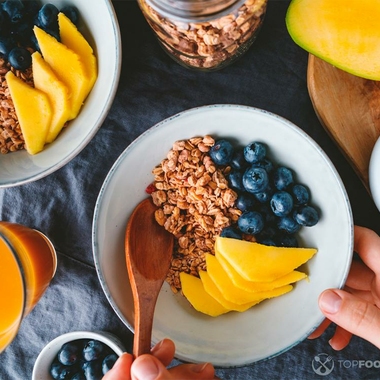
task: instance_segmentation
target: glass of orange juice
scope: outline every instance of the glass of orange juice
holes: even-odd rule
[[[38,231],[19,224],[0,221],[0,334],[0,353],[10,344],[16,335],[23,319],[33,308],[41,297],[48,286],[55,273],[57,265],[57,259],[54,247],[50,241],[45,235]]]

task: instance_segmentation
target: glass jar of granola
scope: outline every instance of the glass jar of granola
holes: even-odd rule
[[[138,0],[139,5],[146,19],[155,33],[164,50],[176,61],[186,67],[206,71],[218,70],[224,67],[246,52],[256,38],[263,22],[268,0]]]

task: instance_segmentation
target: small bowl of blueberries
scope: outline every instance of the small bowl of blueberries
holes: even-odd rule
[[[60,379],[83,380],[100,380],[111,369],[118,358],[125,350],[125,348],[120,340],[114,335],[108,332],[74,331],[59,336],[46,345],[37,358],[33,369],[32,380],[53,380]]]

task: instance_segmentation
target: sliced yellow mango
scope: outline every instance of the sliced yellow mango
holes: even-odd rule
[[[240,289],[235,286],[214,255],[208,254],[206,256],[207,272],[209,276],[223,296],[226,300],[238,304],[243,304],[256,301],[257,300],[272,298],[285,293],[291,290],[288,286],[288,284],[279,288],[262,291],[248,291]]]
[[[262,301],[262,299],[257,299],[253,301],[243,304],[238,304],[227,300],[212,280],[207,271],[200,271],[199,274],[205,290],[208,294],[227,309],[234,311],[243,312]]]
[[[70,115],[69,119],[75,118],[78,114],[88,93],[88,79],[86,73],[85,67],[79,55],[60,42],[37,26],[34,26],[34,31],[44,60],[49,64],[59,80],[63,82],[69,89]]]
[[[217,256],[220,254],[243,278],[249,281],[264,282],[270,282],[291,272],[306,262],[314,256],[317,251],[315,248],[296,248],[267,246],[256,242],[252,242],[217,236],[215,244],[215,251]]]
[[[84,65],[86,75],[88,82],[88,93],[90,92],[97,78],[97,61],[92,48],[88,42],[71,21],[66,15],[61,12],[58,15],[58,19],[61,41],[62,43],[77,54],[78,54],[80,58]]]
[[[288,8],[286,16],[286,24],[290,35],[296,43],[310,53],[330,63],[334,66],[357,76],[378,81],[380,80],[380,28],[378,22],[380,18],[380,0],[292,0]]]
[[[228,312],[230,310],[223,306],[215,299],[208,294],[204,289],[202,281],[198,278],[192,275],[182,272],[180,274],[180,278],[182,289],[183,294],[194,308],[198,311],[208,315],[214,317],[221,315]]]
[[[39,52],[32,53],[32,63],[34,84],[36,88],[47,94],[51,104],[53,112],[51,124],[46,137],[46,142],[50,143],[55,140],[55,139],[64,126],[70,115],[69,100],[69,92],[67,87],[63,82],[59,80],[50,66],[42,57]]]
[[[286,275],[274,280],[270,282],[257,282],[249,281],[240,276],[238,272],[219,254],[217,254],[216,258],[224,270],[227,275],[232,281],[235,287],[249,292],[260,291],[265,291],[274,289],[285,285],[294,283],[306,278],[307,278],[307,274],[295,270]]]
[[[52,108],[48,96],[41,91],[28,85],[10,71],[6,75],[6,79],[15,108],[16,112],[25,142],[25,147],[28,153],[33,155],[43,150],[48,130],[50,126],[52,117]]]

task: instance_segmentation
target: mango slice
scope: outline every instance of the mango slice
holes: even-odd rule
[[[59,80],[63,82],[68,87],[70,96],[69,100],[70,104],[70,114],[69,119],[74,119],[78,114],[88,93],[88,81],[85,68],[80,56],[63,44],[59,42],[53,37],[38,27],[34,25],[34,32],[38,41],[43,58],[49,64]]]
[[[208,315],[214,317],[221,315],[228,312],[229,310],[223,306],[215,299],[208,294],[204,289],[202,281],[198,278],[192,275],[182,272],[180,274],[180,279],[182,287],[182,291],[184,295],[195,309],[198,311]]]
[[[17,77],[10,71],[6,75],[6,79],[15,108],[23,135],[25,142],[25,147],[28,153],[33,155],[43,150],[52,117],[52,108],[48,96],[43,92],[26,84],[24,81]]]
[[[268,246],[256,243],[236,239],[226,238],[218,236],[215,243],[215,251],[216,257],[221,256],[245,279],[249,281],[264,282],[270,282],[291,272],[296,268],[303,264],[313,257],[318,250],[314,248],[298,248],[278,247]]]
[[[243,312],[262,301],[262,299],[256,299],[247,303],[240,304],[227,300],[212,280],[207,271],[200,271],[199,274],[205,291],[213,298],[224,307],[230,311],[234,311]]]
[[[35,52],[32,56],[32,61],[33,75],[35,88],[47,94],[51,104],[53,112],[51,124],[46,137],[46,142],[50,143],[55,140],[55,139],[69,118],[70,113],[69,102],[69,92],[67,87],[57,77],[47,62],[44,60],[39,52]]]
[[[232,281],[233,285],[237,288],[250,292],[259,291],[265,291],[269,290],[289,284],[297,282],[308,277],[306,274],[299,271],[295,270],[286,275],[274,280],[270,282],[254,282],[246,280],[241,276],[239,274],[221,255],[218,255],[217,260],[219,262],[225,273]]]
[[[380,80],[380,28],[378,22],[380,18],[380,2],[376,0],[360,0],[356,1],[338,0],[292,0],[288,8],[286,16],[286,23],[288,31],[294,42],[310,53],[343,70],[357,76],[378,81]]]
[[[84,66],[85,70],[86,77],[88,82],[88,93],[90,92],[97,78],[97,61],[92,48],[84,37],[77,28],[66,15],[61,12],[58,15],[58,19],[61,41],[62,43],[77,54],[78,54]]]

